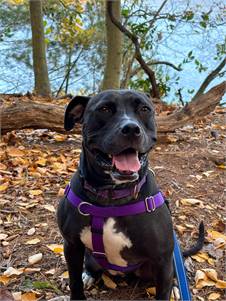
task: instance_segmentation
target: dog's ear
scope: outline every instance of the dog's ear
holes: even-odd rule
[[[87,104],[90,99],[90,97],[82,96],[75,96],[70,102],[67,107],[65,112],[64,119],[64,127],[66,131],[68,131],[72,129],[74,127],[75,123],[82,123],[83,119],[83,115]]]

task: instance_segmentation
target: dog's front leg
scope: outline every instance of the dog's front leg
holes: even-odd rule
[[[157,273],[156,294],[156,300],[170,300],[171,293],[173,285],[174,269],[173,265],[173,261],[172,257],[168,260],[163,262],[163,263],[158,265],[157,269]]]
[[[84,250],[85,250],[84,246],[79,239],[74,244],[68,243],[66,240],[64,243],[64,253],[68,268],[70,285],[69,283],[71,294],[71,300],[85,300],[86,298],[84,294],[84,291],[82,277],[83,268],[84,254]]]

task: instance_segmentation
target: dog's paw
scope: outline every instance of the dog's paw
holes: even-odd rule
[[[95,281],[95,280],[90,274],[85,271],[84,271],[82,275],[82,278],[84,286],[85,289],[89,289],[93,284]]]
[[[178,287],[174,285],[173,286],[171,296],[172,300],[175,301],[179,301],[180,299],[180,292]]]

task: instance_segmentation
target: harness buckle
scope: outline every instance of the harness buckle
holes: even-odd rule
[[[148,196],[150,197],[146,197],[145,200],[145,204],[146,210],[147,212],[151,212],[155,211],[156,207],[155,200],[153,196]],[[153,208],[149,208],[149,202],[148,204],[149,199],[151,202],[151,207]]]
[[[84,216],[89,216],[90,214],[91,213],[86,213],[82,212],[80,207],[82,206],[80,205],[84,205],[84,204],[92,206],[90,203],[86,202],[83,202],[79,203],[79,205],[77,207],[79,213]]]

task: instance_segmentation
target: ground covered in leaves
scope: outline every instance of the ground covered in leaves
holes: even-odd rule
[[[63,195],[64,189],[78,165],[80,152],[81,138],[79,134],[68,135],[59,134],[45,130],[22,130],[9,133],[1,138],[0,151],[1,158],[0,169],[0,250],[0,300],[20,300],[24,301],[41,300],[49,300],[55,297],[69,294],[67,272],[62,250],[62,240],[56,224],[55,213],[59,198]],[[223,280],[224,266],[224,250],[226,241],[224,216],[225,206],[223,199],[225,179],[224,175],[225,169],[224,158],[225,146],[225,109],[218,107],[212,114],[167,136],[167,143],[157,145],[150,155],[150,164],[155,172],[161,190],[169,197],[175,229],[178,235],[182,248],[188,248],[196,241],[199,222],[204,221],[206,232],[205,244],[203,251],[185,260],[192,293],[194,300],[224,300],[223,289],[226,285]],[[114,279],[105,275],[98,285],[91,287],[86,293],[90,299],[153,299],[153,290],[137,281],[131,284],[124,279]]]

